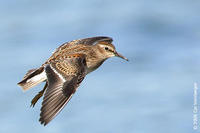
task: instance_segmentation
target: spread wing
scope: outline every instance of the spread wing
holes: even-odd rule
[[[46,92],[45,92],[41,110],[40,117],[39,121],[43,124],[45,125],[49,123],[63,108],[68,102],[69,101],[79,85],[81,83],[85,76],[86,66],[85,56],[81,54],[77,54],[69,56],[67,58],[61,61],[57,61],[52,63],[45,66],[45,71],[47,75],[47,79],[48,85]]]

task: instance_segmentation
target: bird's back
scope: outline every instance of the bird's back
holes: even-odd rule
[[[75,45],[77,44],[72,45],[70,42],[69,44],[63,45],[56,49],[56,50],[52,55],[45,63],[46,64],[48,64],[52,62],[62,60],[66,58],[68,56],[74,54],[83,54],[87,55],[91,49],[91,46],[86,45],[82,44]]]

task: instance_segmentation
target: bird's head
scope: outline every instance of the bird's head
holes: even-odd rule
[[[128,59],[116,51],[115,46],[113,44],[106,42],[100,42],[96,44],[97,48],[98,48],[99,52],[104,59],[108,59],[108,58],[116,56],[117,57],[119,57],[127,61],[128,61]]]

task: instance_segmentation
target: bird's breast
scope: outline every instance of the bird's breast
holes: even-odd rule
[[[87,66],[87,74],[95,70],[102,65],[102,64],[105,60],[101,61],[88,61],[86,62]]]

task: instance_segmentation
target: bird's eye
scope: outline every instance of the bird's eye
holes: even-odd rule
[[[108,47],[105,47],[105,50],[108,50]]]

